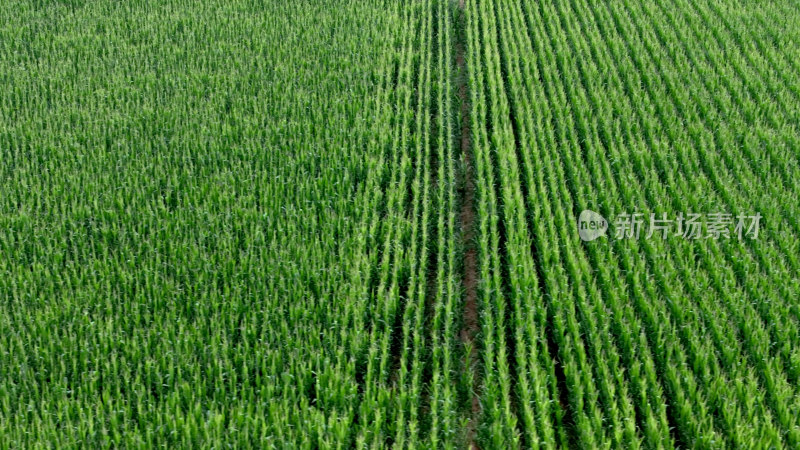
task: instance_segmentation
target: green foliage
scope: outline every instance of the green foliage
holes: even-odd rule
[[[683,0],[633,2],[478,0],[361,1],[189,0],[12,0],[0,6],[0,448],[58,447],[453,448],[797,448],[800,444],[800,229],[797,180],[800,176],[800,9],[796,3]],[[759,239],[580,239],[574,222],[585,208],[610,216],[621,212],[762,214]],[[467,283],[475,274],[479,330],[469,329]],[[476,275],[464,262],[476,253]],[[460,212],[474,210],[474,225]]]

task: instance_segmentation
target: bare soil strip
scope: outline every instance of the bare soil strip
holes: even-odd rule
[[[465,362],[477,362],[475,340],[479,330],[477,291],[478,281],[477,251],[475,247],[475,211],[474,206],[475,190],[470,121],[470,106],[467,85],[467,79],[465,58],[466,46],[462,20],[456,27],[456,37],[454,45],[457,68],[457,94],[459,98],[461,123],[460,138],[461,153],[463,158],[464,176],[460,202],[461,208],[459,217],[462,235],[462,244],[464,249],[462,283],[464,294],[463,322],[460,337],[466,348],[471,349],[471,354],[465,356]],[[480,405],[476,383],[471,390],[471,413],[468,424],[467,437],[470,448],[477,449],[476,436],[476,427],[480,412]],[[459,0],[457,12],[463,16],[465,8],[465,0]],[[477,379],[477,374],[473,373],[473,380]],[[474,370],[471,366],[464,370]]]

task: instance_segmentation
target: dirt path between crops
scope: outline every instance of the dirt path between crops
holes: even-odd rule
[[[465,58],[466,46],[463,26],[457,26],[457,33],[454,46],[457,69],[457,92],[460,102],[461,130],[460,140],[464,171],[464,177],[461,198],[460,222],[462,233],[462,244],[464,249],[462,283],[464,291],[464,300],[463,321],[460,337],[466,348],[471,349],[470,354],[465,356],[465,364],[474,364],[477,360],[477,352],[474,341],[479,330],[477,289],[478,281],[477,251],[475,247],[475,211],[474,206],[475,190],[470,121],[470,109]],[[476,427],[480,412],[480,405],[476,383],[471,388],[471,407],[467,433],[467,440],[471,449],[478,449],[476,441]],[[465,0],[459,0],[458,13],[463,16],[465,8]],[[477,380],[477,373],[473,372],[473,380]],[[466,367],[465,369],[474,371],[474,367]]]

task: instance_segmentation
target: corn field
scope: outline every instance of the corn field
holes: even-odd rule
[[[800,3],[794,1],[674,0],[293,0],[11,0],[0,3],[0,449],[35,448],[800,448],[800,26]]]

